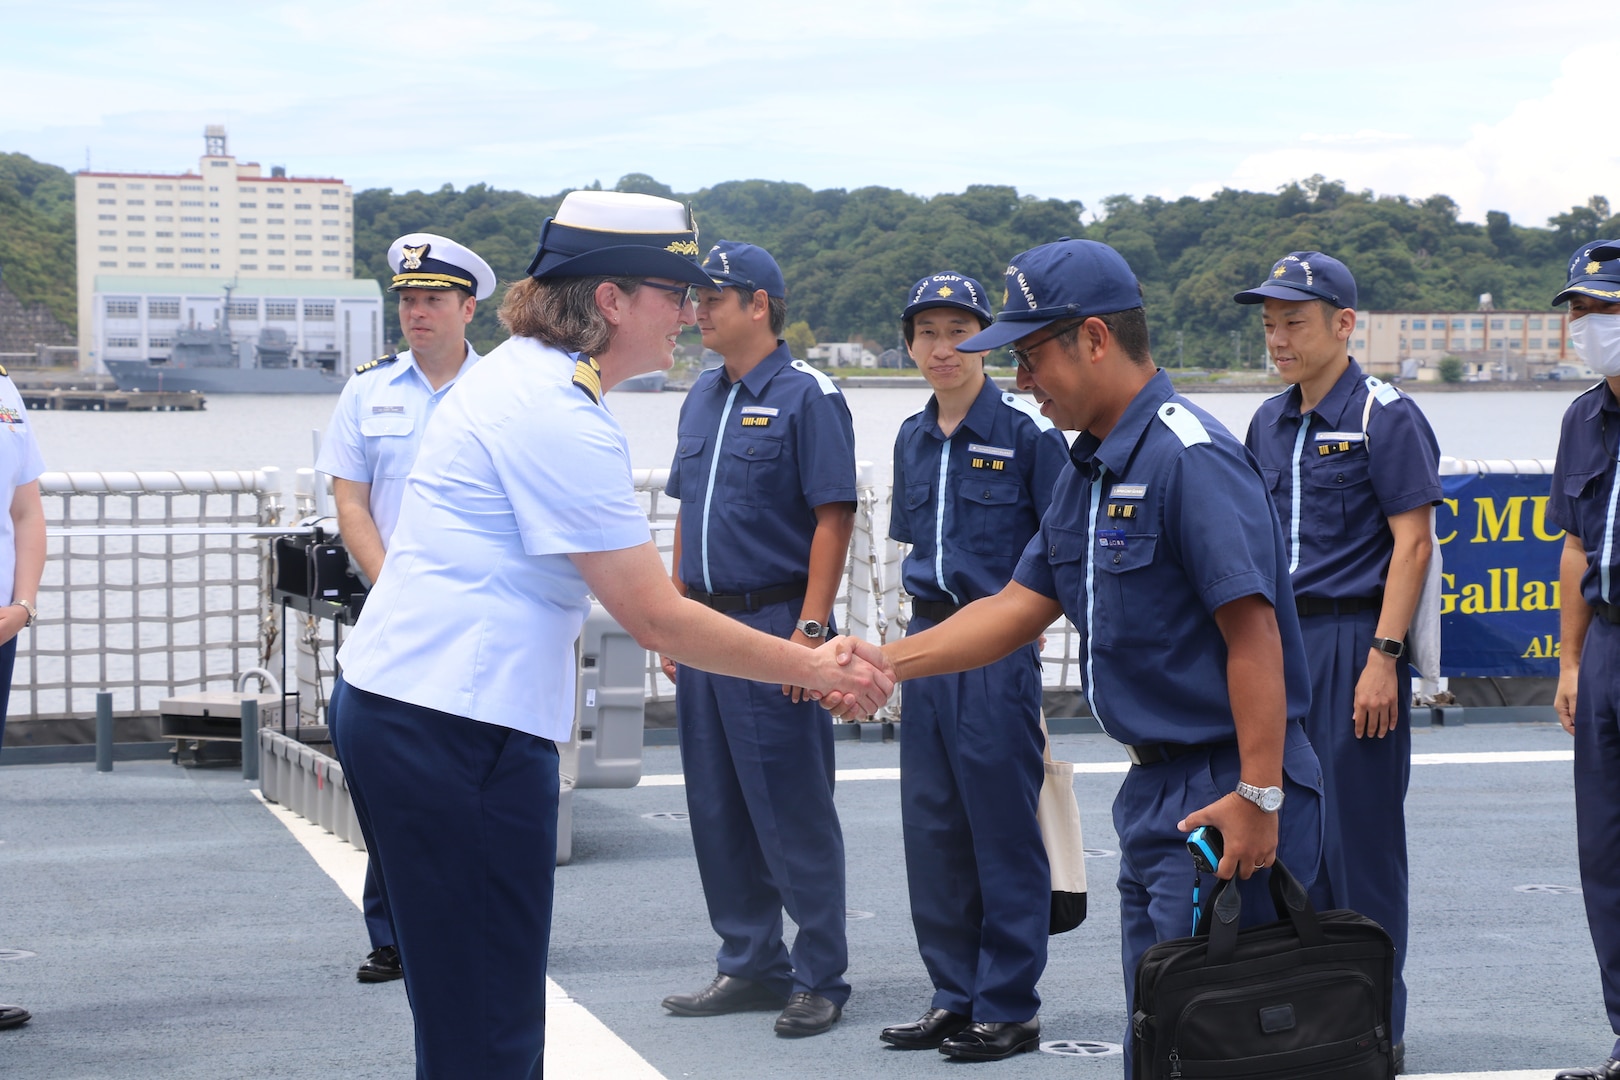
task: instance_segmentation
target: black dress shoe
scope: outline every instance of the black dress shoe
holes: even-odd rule
[[[706,987],[693,993],[669,995],[662,1002],[662,1006],[674,1015],[694,1017],[714,1016],[745,1011],[774,1011],[783,1007],[785,998],[764,984],[751,980],[720,974]]]
[[[6,1029],[20,1026],[28,1022],[31,1018],[31,1012],[19,1006],[9,1005],[0,1005],[0,1029]]]
[[[1556,1074],[1555,1080],[1620,1080],[1620,1059],[1611,1058],[1595,1068],[1579,1068],[1562,1071]]]
[[[1403,1075],[1405,1071],[1404,1063],[1405,1059],[1405,1047],[1404,1040],[1395,1044],[1392,1049],[1393,1069],[1396,1076]]]
[[[828,1031],[841,1016],[841,1007],[822,996],[806,992],[798,992],[793,994],[775,1023],[775,1032],[779,1037],[798,1038],[818,1035]]]
[[[403,974],[402,966],[396,946],[388,945],[373,950],[357,970],[357,980],[364,983],[379,983],[401,979]]]
[[[902,1050],[937,1049],[944,1040],[968,1027],[971,1022],[969,1017],[943,1009],[931,1008],[916,1022],[888,1027],[882,1030],[880,1040]]]
[[[989,1061],[1000,1060],[1039,1048],[1040,1020],[1036,1017],[1024,1022],[986,1023],[973,1022],[957,1034],[943,1041],[939,1048],[940,1053],[956,1059],[974,1061]]]

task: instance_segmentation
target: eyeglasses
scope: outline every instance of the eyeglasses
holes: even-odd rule
[[[642,279],[639,284],[669,293],[678,295],[677,305],[683,308],[689,304],[695,304],[696,300],[697,287],[690,285],[673,285]]]
[[[1069,321],[1061,322],[1053,331],[1021,348],[1012,348],[1008,350],[1018,368],[1028,374],[1033,374],[1035,369],[1034,364],[1030,357],[1030,353],[1034,348],[1063,335],[1073,329],[1079,324]]]

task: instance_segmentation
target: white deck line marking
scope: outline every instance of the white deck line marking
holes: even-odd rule
[[[548,1073],[576,1080],[666,1080],[663,1075],[548,976],[547,983],[547,1042],[545,1062]],[[277,804],[267,802],[257,788],[252,793],[292,834],[359,910],[362,906],[363,883],[367,861],[367,854],[311,822]]]
[[[1511,764],[1573,761],[1573,750],[1515,751],[1413,754],[1412,765]],[[843,782],[897,780],[901,777],[898,767],[837,770],[836,781]],[[1128,761],[1079,762],[1074,764],[1075,774],[1111,774],[1127,772],[1131,766]],[[650,774],[642,776],[639,787],[662,787],[685,786],[684,774]]]

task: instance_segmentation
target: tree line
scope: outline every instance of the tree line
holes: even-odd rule
[[[1483,224],[1459,221],[1457,204],[1447,196],[1380,196],[1316,176],[1267,193],[1225,189],[1207,198],[1109,197],[1091,214],[1081,202],[1023,194],[1011,186],[983,185],[926,198],[886,187],[814,190],[804,184],[758,180],[729,181],[688,193],[676,192],[645,173],[621,177],[613,189],[669,196],[693,205],[704,249],[719,238],[757,243],[775,254],[788,283],[789,322],[805,321],[817,341],[862,340],[878,351],[898,343],[898,312],[913,281],[946,268],[981,279],[999,306],[1005,264],[1017,252],[1063,236],[1105,241],[1122,253],[1143,283],[1156,358],[1161,364],[1211,367],[1260,362],[1259,325],[1253,310],[1231,303],[1232,293],[1259,283],[1274,260],[1290,250],[1323,250],[1345,261],[1356,275],[1362,308],[1382,310],[1471,310],[1489,292],[1498,308],[1542,309],[1563,283],[1567,256],[1580,242],[1620,236],[1620,219],[1601,195],[1533,227],[1492,210]],[[523,275],[541,227],[567,192],[538,196],[476,184],[459,190],[447,184],[434,192],[365,189],[354,195],[356,274],[389,285],[386,248],[397,235],[416,230],[444,233],[480,252],[504,283]],[[70,327],[76,321],[72,174],[18,154],[0,154],[0,216],[6,236],[0,267],[6,285],[24,302],[43,302]],[[468,336],[483,350],[502,340],[494,300],[481,305]]]

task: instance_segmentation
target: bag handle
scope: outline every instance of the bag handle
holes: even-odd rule
[[[1303,948],[1325,944],[1325,937],[1316,913],[1303,887],[1279,859],[1272,864],[1269,887],[1277,918],[1290,920]],[[1235,955],[1241,911],[1241,898],[1234,878],[1219,881],[1211,897],[1212,915],[1200,932],[1201,936],[1207,934],[1209,941],[1206,956],[1206,966],[1229,964]]]

